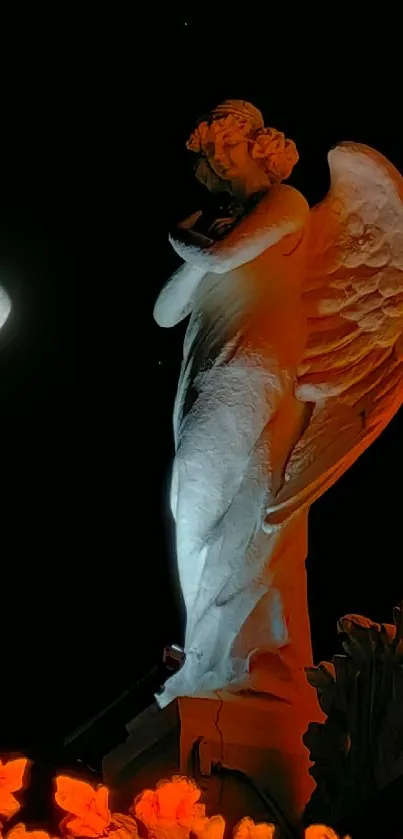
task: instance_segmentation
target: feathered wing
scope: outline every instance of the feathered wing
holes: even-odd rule
[[[312,210],[308,269],[303,291],[303,302],[308,320],[308,338],[306,351],[297,378],[295,393],[299,400],[312,404],[312,415],[305,431],[295,447],[288,462],[283,486],[268,512],[268,521],[281,522],[296,510],[313,502],[345,471],[381,432],[403,402],[403,178],[390,162],[374,150],[362,145],[344,143],[330,152],[331,188],[325,200]]]

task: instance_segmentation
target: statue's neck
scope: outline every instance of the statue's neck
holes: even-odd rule
[[[263,182],[259,173],[250,176],[247,182],[234,179],[231,183],[231,187],[230,191],[234,198],[245,205],[251,201],[258,201],[268,191],[269,187],[265,179]]]

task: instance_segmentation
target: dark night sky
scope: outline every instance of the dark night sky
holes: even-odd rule
[[[167,230],[179,218],[199,207],[200,193],[194,184],[184,144],[196,118],[224,97],[248,98],[262,109],[267,121],[296,140],[301,160],[291,181],[313,204],[326,194],[328,183],[326,152],[338,140],[352,139],[378,147],[403,173],[400,93],[391,55],[381,69],[374,66],[372,42],[362,39],[362,60],[347,35],[330,48],[324,35],[310,46],[300,41],[301,65],[285,32],[283,50],[266,39],[247,57],[253,44],[238,23],[237,40],[229,36],[228,22],[213,21],[216,50],[207,48],[213,33],[194,11],[186,17],[174,12],[165,31],[165,53],[145,35],[149,58],[129,73],[133,49],[122,20],[103,21],[103,40],[97,42],[84,80],[77,79],[70,46],[65,48],[55,70],[43,72],[37,89],[28,72],[22,85],[26,107],[18,124],[30,129],[30,143],[16,126],[17,146],[9,137],[0,219],[0,273],[14,300],[15,316],[0,339],[0,412],[5,451],[2,457],[2,604],[3,712],[0,722],[0,743],[16,749],[53,742],[95,712],[159,659],[164,643],[181,640],[180,600],[176,588],[166,486],[172,453],[171,411],[179,368],[183,327],[165,333],[152,322],[152,304],[163,282],[178,263],[167,242]],[[316,657],[330,657],[337,649],[335,619],[346,612],[361,612],[379,620],[389,620],[392,608],[403,593],[401,569],[401,492],[403,416],[401,411],[378,441],[311,512],[309,574],[313,639]],[[76,308],[80,317],[80,340],[76,351]],[[74,282],[78,263],[82,268],[78,295]],[[58,29],[52,59],[61,43]],[[81,389],[76,388],[76,357]],[[375,93],[375,78],[383,93]]]

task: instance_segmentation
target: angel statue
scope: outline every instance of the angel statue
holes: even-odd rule
[[[311,210],[302,194],[285,183],[298,159],[296,145],[275,128],[265,128],[261,112],[247,102],[228,99],[198,123],[187,144],[196,159],[195,175],[211,194],[205,208],[179,224],[169,239],[183,263],[160,293],[153,314],[159,326],[172,327],[190,314],[174,411],[175,454],[171,490],[171,504],[176,530],[177,563],[186,610],[185,665],[167,681],[158,699],[161,708],[177,696],[229,695],[271,697],[293,705],[305,702],[305,668],[312,663],[306,580],[307,521],[310,505],[337,480],[382,431],[403,402],[403,178],[383,156],[371,148],[350,142],[337,145],[328,155],[332,183],[327,197]]]

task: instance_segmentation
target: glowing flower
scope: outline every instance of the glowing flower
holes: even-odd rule
[[[144,790],[136,799],[134,803],[134,814],[152,833],[158,839],[167,836],[174,837],[187,837],[190,830],[198,835],[208,830],[208,820],[205,815],[205,806],[199,803],[201,792],[192,780],[181,776],[174,776],[171,781],[163,781],[153,790]],[[218,825],[215,823],[211,828],[217,829]]]
[[[324,825],[317,824],[308,826],[305,832],[305,839],[339,839],[338,835],[337,835],[333,829]],[[349,839],[349,837],[345,837],[345,839]]]
[[[255,823],[251,818],[245,817],[235,827],[233,833],[233,839],[274,839],[276,829],[273,824],[263,823]]]
[[[10,761],[4,764],[0,761],[0,815],[8,819],[17,813],[20,808],[20,805],[12,793],[19,791],[22,788],[24,776],[28,762],[26,758],[22,758]]]
[[[132,817],[119,814],[112,813],[112,820],[107,831],[108,839],[137,839],[138,836],[137,825]]]
[[[101,786],[96,789],[88,783],[65,776],[59,776],[56,781],[57,786],[55,796],[56,803],[69,814],[61,824],[62,831],[76,837],[89,837],[93,839],[104,835],[111,823],[112,816],[108,806],[109,792],[105,786]]]
[[[223,839],[225,828],[225,820],[221,815],[217,815],[210,818],[205,818],[201,826],[195,825],[192,830],[192,833],[196,835],[198,839]]]
[[[44,831],[38,830],[31,831],[27,831],[24,824],[20,823],[10,830],[7,835],[7,839],[51,839],[48,833]]]

